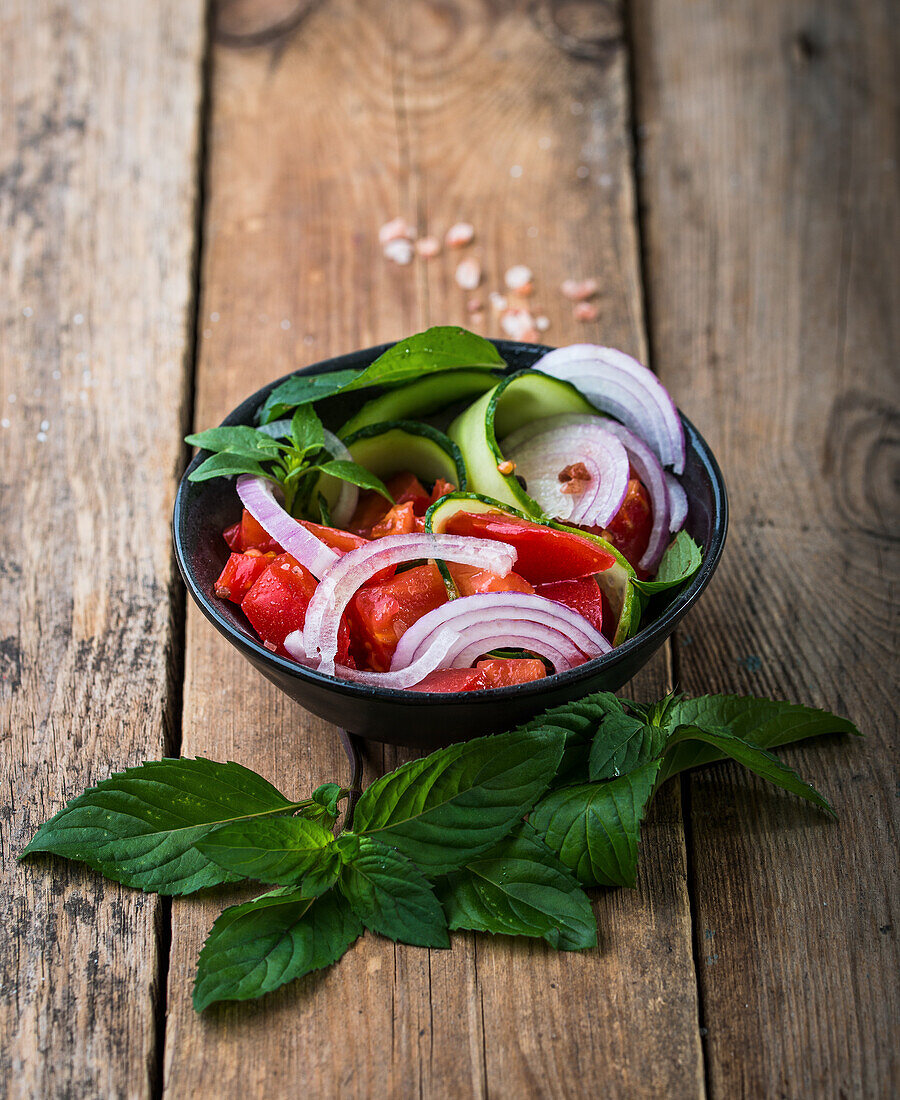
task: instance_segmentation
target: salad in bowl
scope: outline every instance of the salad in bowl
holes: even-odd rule
[[[230,422],[187,438],[202,451],[186,474],[190,486],[216,481],[232,505],[221,531],[223,563],[201,607],[227,609],[277,664],[348,685],[413,694],[481,693],[555,678],[617,657],[716,561],[724,534],[724,514],[719,515],[719,538],[702,549],[684,528],[689,512],[686,425],[664,387],[648,369],[623,352],[584,343],[554,350],[531,347],[527,366],[507,362],[499,346],[465,330],[439,327],[392,345],[366,367],[295,374],[268,389],[252,411],[252,423]]]

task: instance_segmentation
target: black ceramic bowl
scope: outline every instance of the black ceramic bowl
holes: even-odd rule
[[[173,524],[177,560],[189,592],[210,621],[263,674],[297,702],[319,716],[363,738],[430,749],[447,743],[512,728],[543,710],[596,691],[619,689],[644,666],[707,586],[721,556],[727,528],[727,498],[721,472],[705,441],[684,417],[688,459],[682,481],[690,504],[685,528],[703,548],[703,564],[690,583],[633,638],[606,655],[574,669],[530,683],[479,692],[436,694],[372,687],[338,680],[312,671],[270,652],[259,642],[237,605],[216,598],[212,589],[229,553],[221,532],[240,518],[241,508],[232,480],[218,479],[194,484],[186,476],[201,462],[200,455],[189,466],[177,491]],[[348,368],[365,368],[390,345],[355,352],[307,367],[305,372],[317,374]],[[497,340],[497,346],[512,372],[531,365],[549,348]],[[249,397],[222,422],[226,425],[253,424],[255,412],[281,378]],[[368,392],[330,399],[336,427],[372,394]]]

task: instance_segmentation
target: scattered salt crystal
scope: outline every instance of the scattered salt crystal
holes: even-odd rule
[[[8,399],[9,403],[15,403],[17,399],[17,398],[16,394],[12,393],[8,395]]]
[[[291,328],[291,324],[290,320],[285,318],[280,323],[281,329],[286,331]]]
[[[441,250],[441,244],[437,237],[429,235],[421,238],[417,241],[415,247],[418,254],[424,258],[428,259],[437,256]]]
[[[503,313],[500,319],[500,324],[503,331],[511,339],[523,341],[533,341],[538,337],[534,319],[530,312],[526,309],[510,308]]]
[[[482,272],[480,262],[472,257],[461,262],[456,269],[455,278],[458,285],[465,290],[474,290],[480,285]]]
[[[489,302],[492,310],[496,313],[501,313],[508,308],[508,300],[506,296],[494,291],[489,294]]]
[[[564,296],[570,300],[579,302],[588,300],[596,295],[598,291],[598,284],[596,279],[589,278],[584,280],[568,279],[561,284],[561,290]]]
[[[477,313],[483,309],[483,303],[480,297],[475,296],[469,299],[466,304],[467,311],[471,314]]]
[[[37,433],[37,441],[42,443],[46,441],[47,437],[45,432],[42,431]]]
[[[584,107],[582,103],[575,101],[570,106],[570,110],[573,115],[580,115],[584,112]]]
[[[82,374],[82,379],[84,384],[90,385],[92,378],[91,372],[89,369],[85,369]]]
[[[384,245],[396,240],[404,239],[408,240],[412,234],[409,226],[406,220],[401,217],[397,217],[392,220],[382,225],[379,231],[379,242]]]
[[[550,319],[544,315],[540,315],[535,318],[535,326],[539,332],[544,332],[548,330],[550,326]]]
[[[599,313],[599,309],[594,303],[587,301],[578,301],[573,308],[573,317],[580,322],[589,322],[597,320]]]
[[[407,265],[412,261],[413,255],[413,245],[408,239],[402,238],[396,238],[387,242],[384,246],[383,251],[385,258],[399,265],[403,266]]]
[[[52,373],[52,378],[55,380],[59,380],[61,377],[61,372],[58,370],[54,370]]]
[[[510,169],[510,176],[513,178],[521,178],[523,174],[523,169],[521,165],[513,165]]]
[[[40,430],[45,433],[49,428],[49,421],[45,419],[40,423]]]
[[[204,328],[202,332],[203,337],[206,339],[210,338],[212,335],[212,328]]]
[[[611,187],[613,182],[613,176],[609,173],[602,173],[599,178],[599,182],[602,187],[607,188]]]
[[[586,165],[579,165],[576,171],[576,176],[580,179],[586,179],[590,174],[590,168]]]
[[[42,396],[42,391],[41,387],[35,387],[33,391],[33,396],[38,397]]]
[[[552,147],[552,139],[548,136],[544,136],[539,139],[538,143],[538,147],[542,150],[546,150]]]
[[[527,236],[531,238],[536,238],[539,233],[538,227],[532,226],[527,228]]]
[[[8,428],[10,425],[10,420],[7,418],[3,418],[0,422],[0,427],[4,428]]]
[[[210,315],[210,321],[214,323],[218,322],[220,318],[220,314],[217,312],[212,312]]]
[[[472,323],[476,325],[480,325],[484,322],[485,316],[484,312],[481,310],[473,312],[471,315],[470,314]]]
[[[311,345],[315,342],[315,338],[312,334],[307,334],[303,339],[303,343],[306,345]]]
[[[22,309],[22,313],[24,317],[28,318],[33,315],[33,311],[32,307],[27,306]]]
[[[83,315],[80,313],[76,313],[73,317],[73,323],[76,325],[80,325],[83,323],[84,319]]]
[[[533,272],[526,265],[515,265],[506,271],[504,278],[505,284],[507,288],[518,293],[526,296],[531,293],[533,281]]]
[[[461,248],[471,243],[475,237],[474,228],[470,223],[458,222],[449,228],[445,236],[445,242],[448,248]]]

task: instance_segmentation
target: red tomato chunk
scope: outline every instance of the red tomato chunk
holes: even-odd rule
[[[534,585],[584,577],[603,571],[613,565],[615,560],[611,554],[591,540],[572,533],[557,530],[498,512],[476,513],[457,512],[448,521],[444,531],[453,534],[491,539],[512,545],[517,551],[516,572]]]
[[[240,603],[249,590],[275,557],[274,553],[263,554],[257,550],[251,550],[246,553],[232,553],[214,587],[215,593],[218,597]]]
[[[495,658],[479,661],[475,668],[438,670],[425,677],[413,690],[440,693],[454,693],[500,687],[529,682],[542,678],[547,674],[543,661],[535,658]]]
[[[405,630],[425,614],[447,601],[448,594],[437,566],[431,563],[406,570],[387,580],[367,584],[358,590],[348,606],[348,617],[351,633],[351,650],[360,667],[368,667],[376,671],[387,671],[397,645]]]
[[[604,618],[603,613],[603,597],[597,581],[592,577],[552,582],[538,586],[535,590],[537,594],[569,607],[580,614],[598,630],[602,630]]]
[[[605,530],[597,528],[591,529],[606,539],[627,559],[632,566],[636,567],[647,548],[652,527],[652,509],[649,494],[640,480],[632,476],[628,483],[625,499],[616,515]],[[639,575],[646,578],[647,574],[638,569]]]

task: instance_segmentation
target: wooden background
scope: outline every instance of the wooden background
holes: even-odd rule
[[[887,1097],[898,1092],[896,713],[900,240],[896,8],[887,0],[557,0],[320,0],[222,0],[207,11],[202,0],[8,0],[0,6],[0,801],[0,1093],[18,1097],[660,1097]],[[648,699],[676,682],[688,692],[737,691],[795,699],[847,713],[867,735],[788,748],[783,755],[837,804],[837,825],[724,764],[668,785],[645,827],[639,888],[599,895],[600,950],[558,955],[538,945],[456,934],[453,952],[429,952],[366,936],[334,971],[292,984],[260,1003],[193,1014],[188,994],[197,952],[222,900],[159,902],[60,861],[14,862],[37,825],[92,780],[162,752],[237,759],[294,793],[345,774],[334,733],[264,683],[184,600],[167,527],[189,427],[208,427],[264,381],[323,357],[402,336],[432,323],[470,323],[448,256],[402,269],[381,258],[376,228],[397,213],[438,234],[459,217],[473,221],[489,287],[512,262],[532,266],[551,344],[594,339],[647,358],[718,453],[731,491],[733,522],[724,561],[707,596],[633,692]],[[557,288],[566,276],[599,278],[598,322],[579,325]],[[371,751],[371,773],[402,759],[395,749]]]

